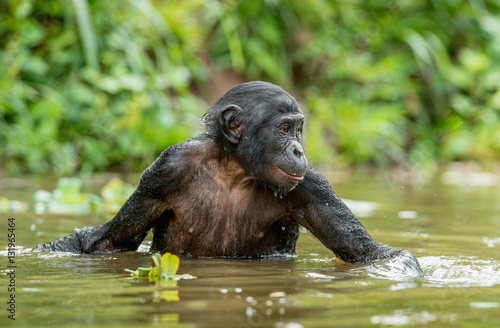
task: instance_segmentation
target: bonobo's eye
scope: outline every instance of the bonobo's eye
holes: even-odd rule
[[[290,129],[290,126],[289,125],[285,125],[281,127],[281,131],[285,133],[288,133]]]
[[[302,138],[303,130],[303,126],[304,125],[300,124],[297,130],[296,135],[297,138],[300,139]]]
[[[297,131],[297,137],[301,137],[303,132],[303,126],[301,123]]]

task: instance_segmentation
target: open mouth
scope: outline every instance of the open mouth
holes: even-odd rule
[[[293,181],[295,181],[299,182],[305,179],[303,175],[293,174],[288,173],[283,170],[284,169],[279,168],[278,169],[284,176]]]

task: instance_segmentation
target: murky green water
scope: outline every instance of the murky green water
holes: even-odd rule
[[[328,177],[341,198],[368,201],[372,203],[352,203],[353,208],[367,229],[376,240],[413,251],[422,265],[426,277],[417,279],[392,278],[377,266],[343,266],[332,261],[334,256],[308,233],[302,233],[297,248],[298,258],[255,260],[181,259],[180,273],[188,273],[199,278],[179,281],[176,286],[159,286],[149,282],[138,282],[123,270],[153,265],[149,254],[129,252],[107,255],[41,254],[18,253],[15,259],[15,276],[12,281],[7,273],[7,252],[1,252],[2,273],[0,279],[1,327],[137,327],[149,326],[180,327],[356,327],[370,326],[500,327],[500,186],[444,185],[439,175],[426,184],[407,185],[400,183],[401,177],[388,174],[379,174],[373,177],[332,175]],[[16,246],[29,247],[70,233],[74,228],[106,222],[110,217],[37,214],[31,209],[26,212],[1,213],[0,230],[2,251],[7,246],[8,218],[15,218]],[[33,193],[13,188],[2,188],[0,196],[24,200]],[[15,321],[8,319],[9,285],[13,280],[15,284]]]

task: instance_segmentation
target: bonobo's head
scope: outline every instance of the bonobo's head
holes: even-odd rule
[[[304,116],[296,100],[279,86],[265,82],[249,82],[237,86],[231,89],[209,108],[203,118],[208,134],[222,147],[224,155],[233,154],[248,174],[273,190],[285,193],[291,190],[303,179],[307,169],[307,162],[302,145],[302,135]]]

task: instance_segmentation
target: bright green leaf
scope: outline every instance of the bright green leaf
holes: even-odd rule
[[[172,254],[167,252],[161,258],[161,272],[165,274],[165,273],[171,275],[171,276],[175,275],[179,267],[180,260],[178,256]]]

